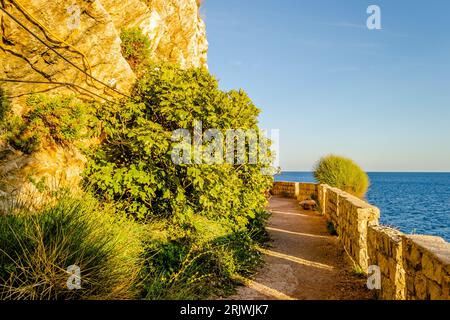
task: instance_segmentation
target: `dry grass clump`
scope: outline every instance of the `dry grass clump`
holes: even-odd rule
[[[98,210],[95,201],[88,199],[63,198],[56,203],[37,212],[30,212],[22,208],[18,213],[0,216],[0,299],[122,299],[133,298],[141,266],[140,258],[142,247],[139,238],[139,226],[127,220],[115,218],[105,212]],[[66,270],[73,265],[79,266],[81,273],[81,289],[70,290],[67,283],[71,274]]]
[[[328,155],[319,160],[314,169],[314,178],[320,183],[327,184],[333,187],[336,187],[358,197],[363,198],[367,192],[370,182],[368,175],[351,159],[333,155]]]

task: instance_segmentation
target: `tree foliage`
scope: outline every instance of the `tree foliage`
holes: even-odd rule
[[[86,183],[92,187],[100,198],[115,201],[121,209],[141,219],[147,219],[156,215],[176,218],[179,222],[188,224],[194,214],[201,215],[215,219],[229,219],[238,228],[246,227],[249,219],[254,217],[256,212],[264,210],[266,203],[265,191],[270,187],[273,178],[260,172],[269,165],[262,164],[195,164],[175,165],[170,156],[175,143],[171,139],[173,131],[179,129],[192,129],[195,122],[201,121],[205,129],[212,128],[224,131],[228,129],[253,129],[258,131],[257,118],[259,111],[243,90],[224,92],[219,89],[217,80],[204,69],[193,69],[183,70],[173,65],[161,64],[150,68],[137,83],[132,100],[124,102],[121,106],[109,106],[101,110],[99,117],[103,124],[106,137],[104,143],[93,153],[91,161],[85,173]]]

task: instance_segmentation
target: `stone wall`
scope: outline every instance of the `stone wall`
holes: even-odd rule
[[[295,198],[299,201],[301,201],[309,199],[313,199],[317,197],[318,185],[313,183],[286,182],[275,182],[271,192],[272,195],[280,195],[286,197]]]
[[[440,237],[417,235],[405,235],[402,237],[403,255],[403,262],[405,273],[405,279],[406,287],[405,289],[406,299],[415,299],[450,300],[450,243],[448,243]]]
[[[368,230],[368,248],[369,264],[379,266],[381,274],[381,290],[375,291],[377,298],[385,300],[403,300],[406,298],[405,293],[405,273],[403,265],[402,239],[403,235],[401,232],[395,229],[383,226],[370,226]]]
[[[302,201],[310,199],[316,199],[318,194],[317,193],[317,184],[311,183],[299,183],[297,198],[298,201]]]
[[[369,266],[367,237],[368,227],[372,225],[378,225],[379,217],[380,214],[379,209],[339,189],[330,187],[325,185],[319,185],[318,187],[322,196],[319,199],[321,208],[325,208],[325,213],[327,217],[332,223],[339,237],[339,242],[352,259],[366,272]]]
[[[309,194],[318,201],[318,206],[321,212],[333,225],[338,235],[339,242],[342,248],[349,256],[367,274],[370,266],[378,266],[380,271],[381,288],[373,292],[378,299],[391,300],[411,300],[416,299],[449,300],[450,290],[450,244],[440,237],[417,235],[406,235],[395,229],[385,226],[379,225],[380,210],[374,206],[339,189],[324,185],[311,186],[311,184],[288,182],[274,182],[273,194],[291,197],[301,200]]]
[[[298,196],[299,192],[299,183],[291,182],[277,182],[276,184],[275,182],[271,192],[272,195],[278,195],[291,198],[295,198]]]

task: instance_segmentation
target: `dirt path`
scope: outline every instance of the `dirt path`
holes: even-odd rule
[[[338,249],[337,238],[328,234],[324,217],[315,212],[300,210],[297,200],[277,197],[273,197],[270,201],[269,209],[272,213],[268,228],[273,240],[270,247],[264,251],[265,257],[265,265],[256,276],[254,280],[247,281],[246,285],[237,289],[237,293],[228,299],[262,300],[267,299],[301,299],[339,300],[360,299],[369,299],[373,296],[365,287],[365,279],[358,278],[350,273],[351,265]]]

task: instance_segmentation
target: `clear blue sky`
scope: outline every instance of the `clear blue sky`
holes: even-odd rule
[[[417,1],[397,0],[339,0],[205,0],[202,12],[206,22],[210,46],[208,62],[211,72],[219,78],[223,90],[243,88],[261,110],[260,123],[264,129],[280,129],[280,162],[283,170],[310,170],[315,161],[323,155],[333,153],[351,157],[369,171],[450,171],[450,0]],[[367,8],[371,3],[381,7],[382,30],[370,30],[366,28]]]

